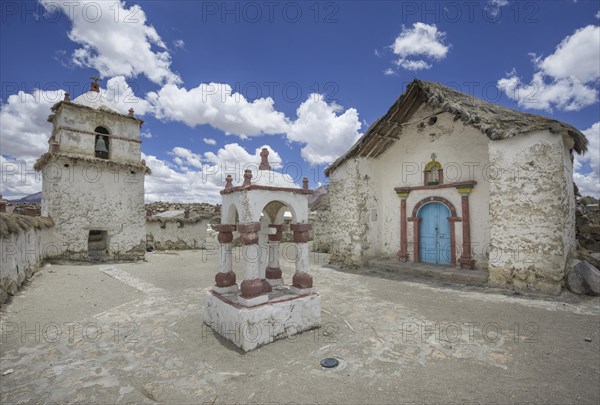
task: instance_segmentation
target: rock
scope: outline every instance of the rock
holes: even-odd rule
[[[600,225],[588,223],[581,226],[580,231],[582,233],[596,234],[600,234]]]
[[[591,253],[587,251],[580,251],[578,255],[578,259],[587,261],[588,262],[593,266],[600,269],[600,253]]]
[[[566,283],[569,290],[576,294],[580,294],[596,296],[600,296],[600,271],[595,267],[586,261],[574,261],[571,271],[567,275]]]

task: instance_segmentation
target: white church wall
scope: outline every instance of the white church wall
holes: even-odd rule
[[[16,292],[25,280],[38,270],[41,264],[45,259],[62,255],[65,248],[62,244],[56,241],[54,227],[46,224],[40,225],[42,219],[38,217],[27,217],[31,224],[15,232],[0,235],[0,304]],[[21,216],[16,214],[0,214],[6,217],[2,220],[12,221]]]
[[[461,121],[455,121],[451,114],[445,113],[437,115],[437,121],[432,125],[428,125],[428,118],[436,112],[424,104],[409,121],[415,124],[403,127],[401,137],[391,147],[374,161],[374,178],[377,182],[378,220],[377,226],[372,226],[373,234],[369,238],[374,241],[373,256],[394,256],[400,251],[400,200],[393,188],[404,186],[423,186],[423,169],[431,159],[431,154],[435,153],[443,168],[445,183],[475,180],[477,184],[469,197],[471,228],[471,242],[477,268],[487,268],[487,252],[490,240],[488,207],[489,185],[487,170],[489,166],[488,151],[488,138],[478,130],[464,125]],[[407,217],[412,216],[415,205],[424,198],[434,196],[446,198],[454,205],[458,217],[462,216],[461,197],[455,188],[411,191],[407,199]],[[462,238],[462,224],[458,221],[455,226],[456,236],[457,258],[460,257]],[[409,222],[407,227],[409,244],[413,242],[413,223]],[[425,122],[422,129],[417,127],[418,122]]]
[[[531,134],[489,143],[489,149],[492,172],[490,186],[490,218],[491,222],[490,283],[497,286],[540,291],[553,294],[560,293],[567,263],[573,252],[575,245],[574,216],[574,200],[572,180],[572,169],[568,147],[561,136],[547,132],[537,132]]]

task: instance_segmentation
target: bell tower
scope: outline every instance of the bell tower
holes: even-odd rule
[[[135,117],[133,108],[124,114],[116,110],[101,94],[98,77],[93,77],[90,90],[71,101],[69,93],[65,93],[64,99],[54,105],[48,120],[53,126],[49,142],[49,150],[38,159],[35,168],[42,172],[42,215],[51,217],[55,224],[57,248],[65,252],[66,259],[79,260],[135,260],[144,258],[145,242],[144,175],[150,172],[141,158],[141,148],[140,131],[143,121]]]

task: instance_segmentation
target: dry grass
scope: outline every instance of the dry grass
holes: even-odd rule
[[[54,223],[52,219],[48,217],[40,217],[38,216],[34,217],[10,213],[12,214],[0,213],[0,237],[5,238],[12,234],[21,232],[30,229],[43,229],[53,227]]]

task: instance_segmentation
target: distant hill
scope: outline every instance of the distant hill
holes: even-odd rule
[[[42,192],[37,192],[39,193],[32,194],[17,200],[12,200],[9,202],[16,203],[35,203],[40,204],[41,202],[42,196]]]

